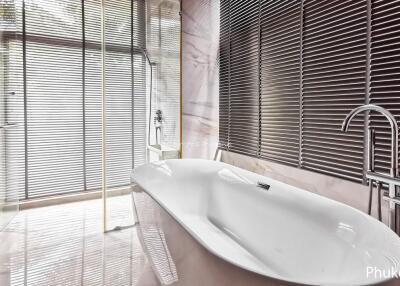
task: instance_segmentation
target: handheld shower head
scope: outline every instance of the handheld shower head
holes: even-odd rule
[[[152,64],[150,60],[149,55],[147,49],[143,48],[145,49],[142,49],[142,52],[148,62],[148,63],[151,67]]]

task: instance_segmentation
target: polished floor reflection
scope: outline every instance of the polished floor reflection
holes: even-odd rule
[[[101,228],[101,200],[88,201],[28,210],[20,212],[0,235],[0,286],[39,285],[118,285],[153,286],[158,285],[147,259],[140,246],[135,227],[103,234]],[[129,196],[110,198],[111,210],[110,214],[114,225],[129,225],[132,220],[131,200]]]

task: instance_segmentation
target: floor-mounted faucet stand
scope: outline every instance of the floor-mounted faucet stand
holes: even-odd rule
[[[397,207],[400,206],[400,197],[398,191],[400,184],[400,179],[398,175],[398,125],[396,119],[389,111],[382,107],[372,104],[368,104],[356,108],[351,111],[350,112],[345,119],[342,126],[342,131],[346,132],[352,119],[358,114],[365,111],[375,111],[382,114],[389,121],[391,128],[391,163],[390,174],[384,174],[376,172],[374,164],[375,146],[375,130],[371,127],[368,128],[368,139],[367,143],[368,165],[366,174],[364,174],[368,181],[370,190],[369,196],[368,213],[371,214],[372,210],[372,199],[374,184],[377,186],[378,192],[378,216],[381,221],[382,219],[382,207],[381,200],[382,196],[381,192],[383,183],[384,184],[388,185],[388,193],[382,197],[389,202],[389,227],[397,233],[399,233],[397,218]]]

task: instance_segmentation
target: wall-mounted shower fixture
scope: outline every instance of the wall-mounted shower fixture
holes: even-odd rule
[[[397,208],[400,206],[400,198],[399,193],[400,179],[398,176],[398,134],[399,134],[397,121],[393,115],[389,111],[382,107],[371,104],[360,106],[350,111],[350,112],[345,119],[342,126],[342,131],[347,132],[351,120],[358,114],[365,111],[375,111],[383,115],[389,121],[391,129],[391,167],[389,175],[379,173],[374,170],[375,136],[375,132],[373,128],[369,126],[368,133],[368,143],[367,147],[368,159],[368,165],[365,176],[368,180],[370,189],[369,205],[368,212],[371,213],[372,197],[372,193],[375,181],[377,186],[379,198],[378,199],[378,206],[379,218],[382,219],[381,214],[381,198],[380,200],[382,184],[387,184],[389,188],[388,194],[384,194],[384,198],[389,202],[389,227],[397,233],[399,233]]]
[[[154,63],[152,62],[151,61],[148,54],[147,49],[143,49],[142,52],[146,59],[150,68],[150,81],[149,108],[148,128],[147,140],[147,144],[149,147],[150,143],[150,131],[151,119],[152,101],[153,80],[153,67]]]
[[[161,144],[162,127],[163,117],[162,111],[159,108],[156,112],[156,116],[154,118],[155,133],[156,139],[156,144]],[[160,136],[157,135],[159,134]]]
[[[153,93],[153,68],[156,64],[150,60],[147,50],[143,48],[142,52],[146,59],[150,68],[150,84],[149,107],[148,123],[147,146],[147,161],[150,161],[150,152],[157,155],[158,159],[161,160],[171,159],[175,159],[179,158],[179,151],[173,148],[166,146],[161,145],[162,126],[164,119],[163,112],[159,109],[156,110],[154,118],[155,133],[156,137],[156,142],[152,144],[150,141],[151,137],[151,126]]]

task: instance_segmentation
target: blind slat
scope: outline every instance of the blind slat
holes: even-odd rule
[[[389,110],[395,117],[400,125],[400,97],[395,95],[400,93],[400,85],[397,83],[400,78],[400,44],[400,23],[399,19],[400,5],[397,1],[380,1],[372,0],[371,15],[371,78],[370,103],[381,106]],[[384,157],[388,160],[375,160],[375,166],[379,171],[389,173],[390,171],[390,157],[391,159],[390,147],[391,133],[389,129],[389,124],[384,117],[371,113],[370,118],[370,124],[376,129],[376,158]],[[378,148],[383,145],[385,148]],[[390,25],[387,23],[390,19]]]
[[[101,68],[100,0],[73,0],[25,1],[25,13],[23,13],[23,2],[19,0],[14,4],[16,37],[8,42],[9,57],[7,61],[9,65],[5,71],[6,88],[13,97],[13,103],[7,107],[11,112],[6,120],[19,123],[18,128],[9,131],[6,139],[8,160],[13,165],[7,167],[10,173],[7,177],[8,189],[16,180],[20,183],[14,187],[22,198],[32,198],[97,189],[101,187]],[[129,183],[129,174],[132,168],[145,162],[146,146],[146,63],[143,55],[137,52],[145,48],[145,0],[136,0],[106,1],[106,74],[108,162],[107,176],[109,187],[125,185]],[[24,95],[26,99],[26,121],[24,121]],[[24,51],[22,46],[25,39],[25,47],[26,63],[23,62]],[[24,83],[24,68],[26,80]]]

